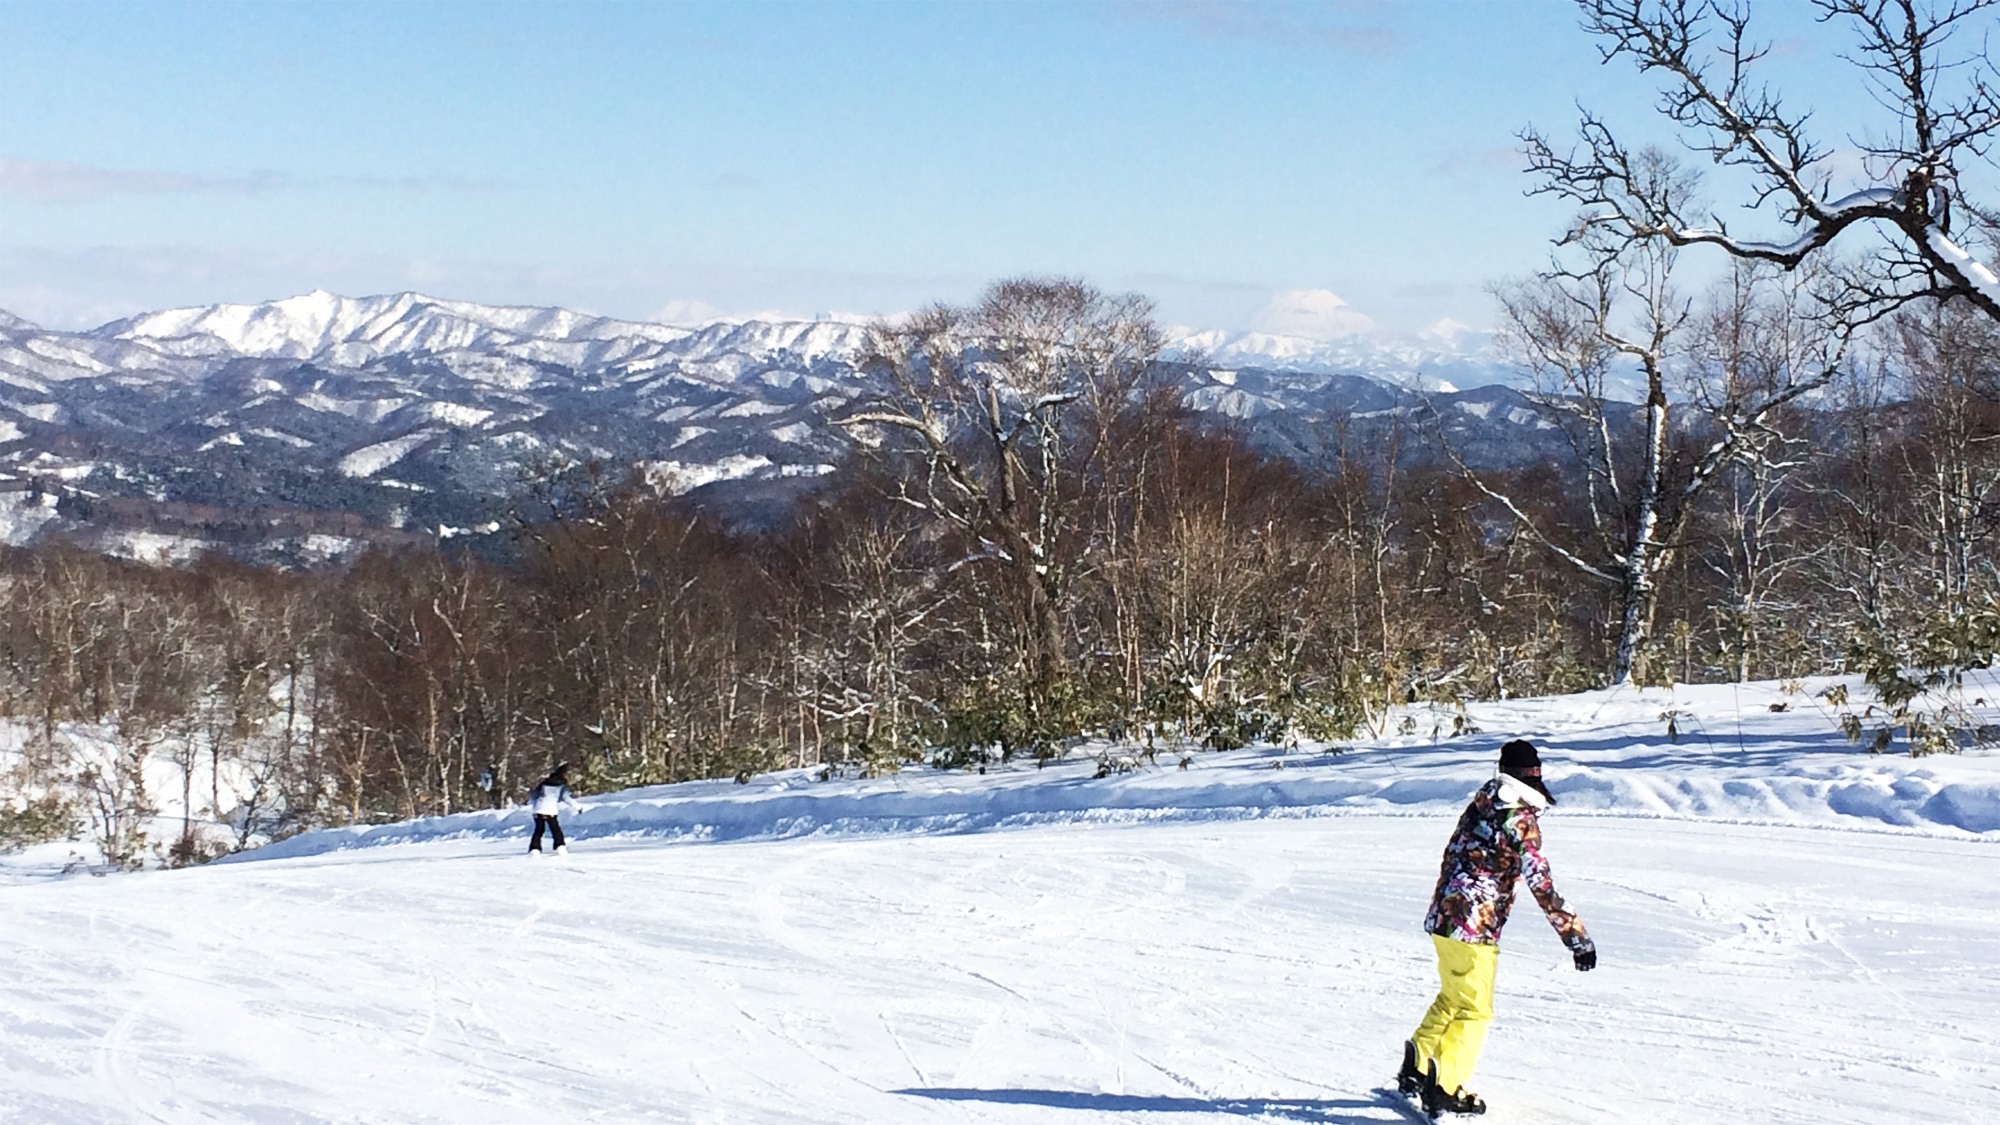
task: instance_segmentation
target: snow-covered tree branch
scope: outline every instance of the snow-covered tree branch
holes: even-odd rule
[[[1862,154],[1868,183],[1838,190],[1826,168],[1830,150],[1814,139],[1810,111],[1796,108],[1761,80],[1769,45],[1752,36],[1749,8],[1707,0],[1580,0],[1584,29],[1597,38],[1605,63],[1626,60],[1663,82],[1658,108],[1688,148],[1749,177],[1745,211],[1778,229],[1753,236],[1737,233],[1723,216],[1700,208],[1691,192],[1652,177],[1644,153],[1625,144],[1603,118],[1585,109],[1573,147],[1531,127],[1522,136],[1539,193],[1569,200],[1580,208],[1571,236],[1716,247],[1732,256],[1793,270],[1860,228],[1882,236],[1863,265],[1828,289],[1829,312],[1852,323],[1874,320],[1915,299],[1959,298],[2000,320],[2000,282],[1988,257],[1994,242],[1979,231],[1981,206],[1961,200],[1962,171],[1987,157],[2000,123],[2000,93],[1986,38],[1994,0],[1815,0],[1820,21],[1849,29],[1856,47],[1846,59],[1886,113],[1880,121],[1841,123]]]

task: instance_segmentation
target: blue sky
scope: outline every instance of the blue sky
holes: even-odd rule
[[[1624,64],[1603,68],[1566,2],[1502,3],[473,4],[0,4],[0,307],[53,326],[82,327],[146,308],[275,298],[320,287],[354,296],[407,289],[494,303],[560,304],[623,317],[898,311],[935,299],[964,300],[999,276],[1061,272],[1154,296],[1167,322],[1228,329],[1258,325],[1278,293],[1327,289],[1385,329],[1492,320],[1486,282],[1534,268],[1567,212],[1558,203],[1525,199],[1513,133],[1529,123],[1566,130],[1579,99],[1664,140],[1645,112],[1653,91]],[[1853,99],[1796,6],[1781,25],[1780,73],[1844,111]]]

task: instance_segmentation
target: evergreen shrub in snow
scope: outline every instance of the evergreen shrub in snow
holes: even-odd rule
[[[31,845],[66,839],[74,839],[79,831],[80,818],[74,806],[56,792],[33,798],[20,798],[0,806],[0,853],[13,853]]]

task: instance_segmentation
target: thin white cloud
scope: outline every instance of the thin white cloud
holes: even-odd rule
[[[1420,339],[1441,341],[1447,344],[1455,344],[1465,336],[1481,334],[1481,330],[1449,317],[1437,320],[1417,333]]]
[[[0,197],[31,203],[74,203],[114,197],[151,196],[178,194],[247,194],[323,186],[383,191],[464,193],[503,190],[512,185],[499,179],[442,175],[386,176],[344,175],[321,178],[304,178],[277,171],[259,171],[233,176],[207,176],[163,171],[116,169],[64,162],[26,160],[0,157]]]
[[[243,193],[267,191],[287,185],[289,178],[276,172],[257,172],[242,176],[222,177],[198,176],[167,172],[111,169],[71,163],[0,158],[0,196],[31,202],[74,202],[112,196],[153,195],[184,193]]]
[[[1257,332],[1320,339],[1331,339],[1370,332],[1375,326],[1371,318],[1351,308],[1344,299],[1327,289],[1306,289],[1282,292],[1271,298],[1253,319],[1252,326]]]
[[[1162,289],[1236,295],[1268,293],[1267,286],[1254,282],[1210,279],[1161,272],[1147,271],[1128,275],[1121,284],[1128,284],[1150,294]]]
[[[1349,52],[1390,50],[1402,46],[1403,34],[1388,21],[1393,19],[1393,5],[1356,0],[1295,0],[1291,2],[1251,2],[1247,0],[1128,0],[1115,8],[1126,20],[1173,23],[1188,27],[1204,38],[1290,48],[1304,47]]]
[[[1898,169],[1891,167],[1888,161],[1870,154],[1858,147],[1841,147],[1828,152],[1804,170],[1808,182],[1824,188],[1830,194],[1840,194],[1847,190],[1900,178]]]
[[[1497,174],[1518,174],[1526,171],[1529,166],[1526,152],[1519,144],[1478,148],[1463,146],[1442,150],[1429,170],[1432,175],[1462,180],[1487,177]]]
[[[668,302],[654,313],[650,319],[667,324],[694,324],[716,320],[726,316],[723,310],[704,301],[689,299],[677,299]]]
[[[501,178],[445,175],[379,176],[341,175],[320,179],[301,179],[288,181],[302,187],[310,187],[322,184],[338,187],[351,187],[374,190],[426,193],[467,194],[510,190],[516,185]]]

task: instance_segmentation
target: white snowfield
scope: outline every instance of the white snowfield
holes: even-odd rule
[[[1419,735],[1360,741],[1338,756],[1316,748],[1170,756],[1098,779],[1096,762],[818,782],[806,771],[584,798],[568,857],[528,859],[518,810],[310,834],[200,869],[98,879],[52,877],[46,854],[18,857],[0,894],[0,946],[10,954],[0,1001],[0,1122],[591,1122],[1364,1123],[1407,1119],[1384,1087],[1437,982],[1421,921],[1451,821],[1510,735],[1536,739],[1561,802],[1542,822],[1558,884],[1599,943],[1600,968],[1580,975],[1524,893],[1503,942],[1495,1027],[1475,1081],[1495,1122],[1985,1122],[2000,1092],[2000,895],[2000,757],[1984,750],[1912,761],[1849,746],[1815,680],[1790,695],[1769,684],[1594,694],[1471,706],[1480,733],[1432,741],[1424,712]]]

